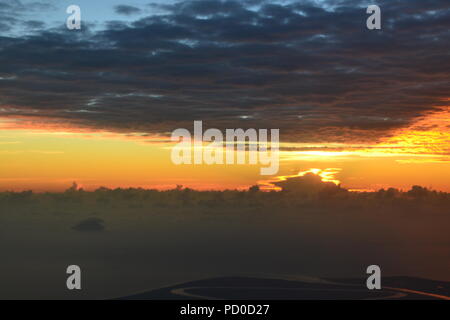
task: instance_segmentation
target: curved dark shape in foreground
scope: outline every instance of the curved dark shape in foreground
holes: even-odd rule
[[[450,283],[410,277],[393,277],[383,278],[383,288],[379,290],[370,290],[365,287],[365,279],[320,279],[313,281],[303,281],[267,278],[237,277],[223,277],[194,281],[120,298],[126,300],[190,300],[194,299],[203,300],[211,299],[216,300],[337,300],[392,299],[450,299]]]

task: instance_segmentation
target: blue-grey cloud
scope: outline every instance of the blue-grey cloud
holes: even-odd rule
[[[204,120],[207,126],[280,128],[284,139],[307,141],[371,140],[388,134],[391,130],[407,125],[416,118],[437,108],[449,94],[450,49],[450,6],[448,1],[429,0],[421,1],[377,1],[382,8],[383,29],[375,31],[367,30],[365,25],[367,16],[362,1],[325,1],[320,4],[307,1],[272,3],[265,1],[200,1],[184,1],[169,5],[154,4],[163,14],[146,16],[131,22],[110,21],[102,31],[86,28],[79,33],[63,29],[43,29],[40,33],[18,37],[0,37],[0,81],[0,116],[26,117],[40,121],[51,119],[78,126],[84,126],[124,132],[166,133],[179,126],[190,126],[193,120]]]
[[[132,15],[137,14],[141,12],[141,9],[138,8],[133,6],[127,5],[119,5],[114,8],[116,13],[124,15]]]

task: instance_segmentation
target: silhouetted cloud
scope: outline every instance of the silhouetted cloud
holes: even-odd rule
[[[105,229],[103,220],[98,218],[89,218],[80,222],[71,228],[77,231],[86,232],[99,232],[104,230]]]

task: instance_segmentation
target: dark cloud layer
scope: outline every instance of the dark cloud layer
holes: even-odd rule
[[[119,14],[126,15],[132,15],[140,13],[142,11],[138,8],[133,6],[125,5],[119,5],[115,7],[115,12]]]
[[[362,1],[324,1],[321,5],[308,1],[283,2],[202,0],[181,2],[171,5],[151,5],[164,13],[138,19],[131,23],[111,20],[102,31],[86,28],[80,32],[66,30],[62,27],[20,37],[0,37],[0,116],[19,117],[39,122],[53,120],[64,124],[127,132],[165,133],[181,126],[192,126],[192,120],[203,120],[208,127],[247,127],[280,128],[284,140],[324,141],[371,140],[388,134],[393,129],[407,125],[416,118],[444,103],[442,99],[449,97],[450,43],[450,2],[434,0],[388,0],[376,2],[382,7],[382,30],[371,31],[366,29],[366,11]],[[116,12],[128,15],[139,12],[124,4],[116,8]],[[10,8],[3,10],[0,5],[0,16],[13,18]],[[39,21],[20,21],[36,29],[40,27]]]

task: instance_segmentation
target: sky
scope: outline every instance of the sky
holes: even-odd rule
[[[74,181],[88,190],[101,186],[118,187],[170,188],[178,184],[199,189],[246,188],[254,184],[313,170],[352,190],[374,190],[391,187],[407,189],[415,184],[450,192],[450,2],[442,0],[328,1],[271,1],[255,0],[233,1],[206,0],[170,1],[5,0],[0,3],[0,154],[0,190],[64,190]],[[273,177],[261,177],[258,165],[173,165],[170,156],[171,148],[170,133],[177,128],[192,129],[194,120],[202,120],[205,128],[233,128],[280,129],[280,171]],[[367,30],[367,4],[379,4],[382,14],[382,30]],[[82,30],[66,29],[67,5],[80,5],[82,17]]]

